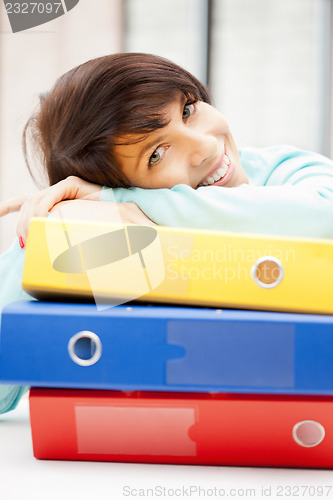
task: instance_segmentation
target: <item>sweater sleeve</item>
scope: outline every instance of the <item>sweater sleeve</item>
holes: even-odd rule
[[[171,189],[148,190],[137,188],[111,190],[103,187],[101,199],[105,201],[113,199],[113,194],[118,202],[135,202],[149,218],[159,225],[251,233],[260,233],[300,237],[333,238],[333,176],[323,174],[316,177],[311,183],[307,182],[295,185],[287,184],[280,186],[257,186],[244,184],[235,188],[213,187],[202,187],[195,190],[186,185],[178,185]]]
[[[21,249],[17,240],[16,240],[8,251],[0,256],[0,314],[4,306],[17,300],[34,300],[28,294],[23,291],[21,285],[25,251]],[[1,384],[0,380],[0,414],[14,409],[18,403],[21,397],[28,389],[22,386],[13,386]],[[1,316],[0,318],[0,328],[1,326]]]
[[[5,413],[14,409],[15,409],[23,394],[28,391],[28,387],[18,386],[0,385],[0,414]]]

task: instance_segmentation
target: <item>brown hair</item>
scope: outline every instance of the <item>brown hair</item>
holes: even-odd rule
[[[191,103],[200,100],[210,103],[209,91],[190,73],[168,60],[154,55],[139,53],[119,53],[91,60],[71,70],[58,79],[50,92],[40,96],[40,110],[28,120],[23,133],[23,146],[25,158],[30,172],[32,174],[28,159],[28,135],[31,136],[33,151],[38,153],[51,185],[71,175],[77,176],[91,182],[112,187],[128,187],[130,183],[121,170],[113,151],[113,147],[122,136],[145,134],[163,127],[167,124],[162,112],[163,108],[175,98],[175,91],[182,92]]]

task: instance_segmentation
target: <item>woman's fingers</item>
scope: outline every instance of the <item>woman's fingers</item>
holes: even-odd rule
[[[16,230],[18,237],[23,239],[24,243],[27,236],[30,221],[32,217],[46,217],[49,211],[57,204],[65,200],[83,199],[88,200],[95,201],[99,200],[100,194],[102,187],[85,181],[75,176],[69,176],[69,177],[45,189],[30,197],[26,197],[25,201],[21,206],[20,214]]]
[[[99,201],[102,188],[102,186],[85,181],[80,178],[74,176],[70,176],[67,180],[68,184],[68,191],[69,189],[68,195],[66,199],[83,199],[93,201]]]
[[[23,204],[21,208],[19,217],[16,229],[17,236],[25,242],[26,240],[29,224],[32,217],[39,216],[36,209],[35,201],[34,199],[30,199]]]
[[[85,181],[78,177],[74,176],[70,176],[49,188],[54,190],[55,196],[59,197],[59,201],[65,200],[83,199],[93,201],[99,201],[102,188],[102,186]]]
[[[28,196],[24,195],[23,196],[19,196],[2,202],[0,202],[0,217],[1,217],[13,212],[20,211],[20,210],[22,206],[25,202],[27,200]]]

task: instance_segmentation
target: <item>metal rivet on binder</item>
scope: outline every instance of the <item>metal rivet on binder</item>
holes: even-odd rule
[[[70,358],[77,364],[83,366],[90,366],[96,363],[100,359],[102,352],[102,344],[100,338],[94,333],[90,331],[81,331],[70,338],[68,345],[68,350]]]
[[[319,423],[315,421],[311,420],[305,420],[297,423],[293,428],[292,434],[295,441],[298,445],[305,447],[314,447],[320,444],[323,440],[325,436],[325,430],[323,426]]]
[[[253,266],[251,270],[251,275],[256,284],[264,288],[274,288],[282,281],[284,272],[282,264],[280,260],[274,257],[270,256],[266,256],[258,259]]]

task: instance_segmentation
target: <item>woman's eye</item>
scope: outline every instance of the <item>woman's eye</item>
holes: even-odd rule
[[[161,146],[157,148],[150,157],[149,162],[149,166],[153,164],[156,164],[162,157],[164,152],[164,148]]]
[[[187,104],[184,106],[183,113],[183,119],[187,119],[193,112],[195,108],[195,105],[193,104]]]

